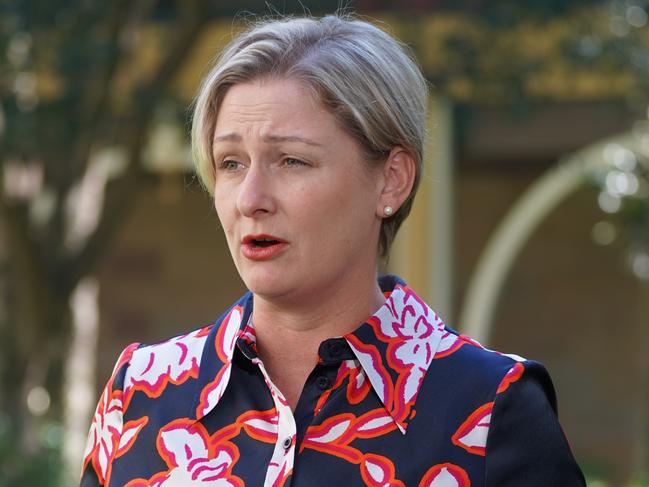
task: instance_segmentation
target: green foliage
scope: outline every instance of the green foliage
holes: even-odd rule
[[[16,429],[12,427],[8,415],[0,412],[0,487],[32,486],[47,487],[60,487],[62,483],[61,440],[61,427],[56,423],[47,423],[41,426],[38,439],[39,447],[36,453],[28,453],[19,447],[20,443]]]

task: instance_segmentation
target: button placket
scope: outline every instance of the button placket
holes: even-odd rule
[[[292,437],[286,437],[283,442],[283,447],[285,451],[287,451],[291,448],[292,444]]]
[[[329,348],[329,353],[332,358],[336,359],[340,357],[342,353],[342,351],[339,345],[334,343]]]
[[[266,371],[261,360],[257,358],[253,361],[258,365],[264,376],[266,383],[270,390],[275,406],[277,413],[277,438],[272,457],[269,464],[265,479],[264,486],[281,485],[289,486],[289,482],[285,482],[293,469],[295,449],[293,447],[296,434],[296,423],[292,412],[285,398],[279,389],[274,385]]]
[[[324,376],[319,376],[316,380],[316,384],[319,389],[323,391],[327,389],[331,386],[331,381],[328,377]]]

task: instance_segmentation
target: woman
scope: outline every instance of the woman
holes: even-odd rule
[[[250,291],[210,326],[153,346],[131,345],[123,352],[100,400],[90,434],[81,485],[142,486],[245,485],[294,486],[581,486],[585,483],[557,421],[555,397],[549,376],[541,364],[487,350],[451,329],[402,281],[392,275],[377,279],[377,266],[411,207],[421,172],[428,88],[418,68],[395,39],[366,22],[330,16],[322,19],[293,19],[260,23],[237,37],[223,53],[203,83],[197,99],[192,134],[198,174],[211,194],[238,272]]]

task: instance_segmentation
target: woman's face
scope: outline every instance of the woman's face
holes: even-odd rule
[[[268,299],[308,299],[342,284],[341,279],[374,276],[381,219],[379,215],[382,176],[380,170],[369,169],[355,140],[339,127],[334,117],[297,82],[288,80],[264,80],[235,85],[226,94],[219,111],[215,129],[213,150],[215,165],[214,203],[236,266],[245,284],[253,293]]]

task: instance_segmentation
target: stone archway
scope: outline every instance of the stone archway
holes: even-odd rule
[[[594,143],[563,158],[532,185],[509,210],[489,239],[479,259],[468,286],[467,294],[461,309],[459,323],[463,331],[488,347],[496,305],[504,283],[517,257],[532,234],[550,213],[556,209],[561,202],[580,187],[588,176],[595,171],[611,167],[612,163],[604,157],[604,149],[612,144],[631,151],[636,154],[649,155],[649,143],[640,140],[630,133],[624,133]]]

